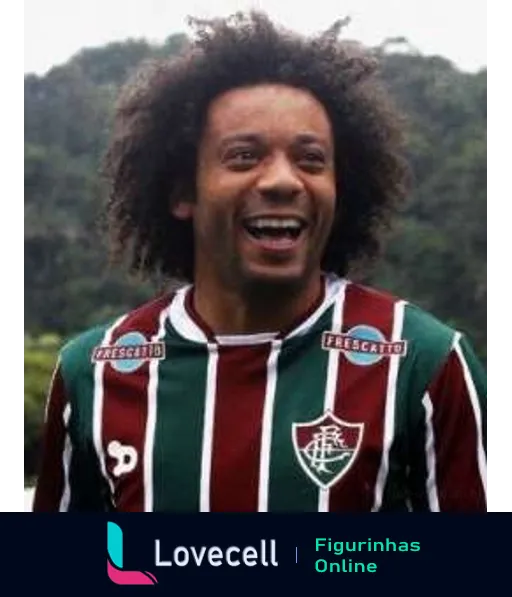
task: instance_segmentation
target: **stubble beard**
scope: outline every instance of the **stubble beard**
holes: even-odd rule
[[[308,253],[300,271],[296,276],[260,275],[251,271],[250,264],[246,263],[236,242],[233,230],[226,226],[222,218],[218,218],[209,234],[225,241],[221,245],[211,246],[204,252],[210,256],[210,266],[216,270],[216,276],[222,286],[229,292],[239,296],[246,305],[258,311],[263,308],[285,306],[300,297],[301,293],[306,292],[312,278],[317,270],[316,257]],[[278,263],[275,268],[279,268]]]
[[[246,305],[254,306],[255,311],[262,308],[278,308],[294,301],[304,292],[306,292],[316,269],[313,264],[308,262],[304,264],[302,272],[295,276],[261,276],[251,272],[236,255],[236,282],[236,290]]]

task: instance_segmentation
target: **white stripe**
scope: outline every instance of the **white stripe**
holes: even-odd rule
[[[327,377],[324,402],[324,412],[334,412],[335,401],[338,377],[339,361],[341,352],[336,350],[329,350]],[[333,314],[331,328],[332,333],[341,333],[343,325],[343,313],[346,290],[346,282],[338,289],[338,295],[333,310]],[[330,489],[319,488],[319,495],[318,512],[329,512],[329,505]]]
[[[461,333],[457,332],[454,339],[454,348],[462,367],[464,378],[473,410],[477,431],[477,457],[478,467],[483,489],[485,496],[487,501],[486,470],[486,459],[483,442],[482,425],[482,415],[475,386],[467,363],[460,346]]]
[[[47,394],[46,399],[44,413],[44,421],[46,424],[48,417],[50,404],[54,388],[55,381],[57,373],[59,369],[61,361],[61,356],[59,352],[52,374],[49,386],[49,390]]]
[[[270,460],[273,418],[277,377],[277,365],[280,351],[283,341],[277,340],[272,342],[271,349],[267,363],[267,373],[265,399],[263,413],[260,459],[258,501],[258,512],[268,512],[268,499]]]
[[[388,474],[389,466],[389,453],[393,440],[394,435],[395,413],[396,391],[398,372],[400,363],[401,355],[395,354],[390,356],[390,360],[387,384],[384,427],[383,448],[381,460],[376,482],[372,512],[378,511],[382,504],[383,494]],[[395,304],[394,311],[393,326],[391,338],[392,342],[400,340],[403,327],[405,301],[399,301]]]
[[[144,511],[149,512],[153,511],[154,503],[153,464],[154,445],[157,410],[158,370],[161,359],[151,359],[149,366],[149,377],[147,395],[147,413],[144,446],[143,480],[144,492]],[[168,306],[161,311],[159,318],[159,325],[157,333],[153,335],[151,342],[158,342],[165,336],[165,324],[169,315],[170,307]]]
[[[62,457],[63,477],[64,485],[59,507],[59,512],[67,512],[69,508],[70,498],[70,493],[69,472],[72,453],[72,446],[69,434],[69,422],[71,411],[71,406],[69,402],[65,406],[62,416],[65,430],[65,436],[63,453]]]
[[[200,512],[210,512],[210,485],[212,454],[213,431],[217,378],[218,348],[216,344],[209,343],[208,348],[209,356],[207,368],[205,410],[203,428],[203,442],[201,468],[200,497]]]
[[[302,335],[308,332],[312,327],[332,305],[338,297],[340,293],[347,284],[346,280],[330,274],[325,279],[325,298],[319,307],[301,324],[287,335],[286,339]]]
[[[171,302],[169,313],[169,318],[172,325],[179,335],[193,342],[207,343],[208,339],[202,330],[188,314],[185,307],[185,298],[187,294],[191,289],[190,284],[177,291]]]
[[[69,401],[65,406],[62,415],[65,430],[63,451],[62,456],[63,490],[59,505],[59,511],[64,512],[68,510],[70,498],[69,475],[69,469],[71,457],[71,444],[68,430],[70,407]],[[48,418],[50,405],[53,395],[56,376],[60,366],[61,358],[59,353],[52,374],[46,399],[44,414],[44,422],[47,422]]]
[[[103,374],[104,373],[105,361],[97,361],[94,366],[94,385],[93,408],[93,441],[97,455],[101,473],[109,485],[111,494],[112,502],[114,499],[114,485],[112,480],[108,474],[106,468],[106,461],[103,448],[102,437],[103,401],[104,397]],[[105,346],[110,343],[114,330],[126,319],[127,315],[123,315],[115,321],[113,325],[105,332],[101,345]]]
[[[436,476],[436,464],[435,441],[432,418],[433,414],[433,407],[429,393],[425,392],[422,402],[425,409],[425,428],[426,426],[425,451],[427,472],[426,489],[430,512],[440,512]]]
[[[216,340],[218,344],[228,346],[243,346],[264,344],[272,341],[279,333],[260,333],[258,334],[248,334],[232,335],[216,336]]]

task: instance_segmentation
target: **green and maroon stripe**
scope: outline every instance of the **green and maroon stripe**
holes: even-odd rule
[[[212,332],[195,312],[192,298],[193,287],[184,287],[178,291],[170,307],[169,328],[166,339],[168,354],[161,367],[158,400],[159,415],[155,431],[155,448],[154,467],[157,483],[155,487],[155,507],[161,511],[210,511],[210,487],[215,401],[217,393],[218,346],[212,337]]]
[[[369,511],[373,507],[376,493],[379,489],[377,483],[385,448],[384,443],[386,411],[386,403],[394,400],[393,388],[387,387],[390,370],[390,357],[385,356],[376,363],[368,365],[359,365],[351,362],[340,352],[337,389],[334,407],[334,415],[348,423],[364,423],[362,442],[354,463],[342,478],[330,489],[329,504],[329,511]],[[382,333],[386,340],[391,341],[393,326],[395,301],[391,298],[355,284],[349,284],[346,291],[343,319],[343,333],[348,334],[351,328],[362,324],[376,328]]]
[[[203,430],[205,415],[205,395],[207,387],[207,376],[210,357],[207,346],[182,340],[172,329],[166,337],[166,359],[160,363],[157,396],[157,417],[155,422],[153,460],[154,482],[154,511],[173,512],[200,511],[200,502],[201,463],[203,447]]]
[[[143,361],[135,372],[125,373],[117,371],[110,362],[106,362],[100,382],[103,386],[103,400],[101,416],[101,437],[106,473],[114,489],[114,503],[120,511],[143,511],[152,509],[152,501],[147,498],[153,494],[152,479],[152,445],[153,435],[151,427],[148,423],[152,400],[151,384],[155,385],[158,381],[158,361]],[[144,335],[147,342],[153,341],[160,329],[162,316],[169,303],[169,297],[162,297],[131,314],[112,330],[109,344],[113,344],[122,336],[130,332],[138,332]],[[137,461],[134,470],[116,477],[113,472],[117,459],[108,454],[108,446],[113,440],[136,449]],[[150,444],[146,445],[147,434]]]
[[[106,469],[115,486],[114,502],[120,511],[144,511],[144,485],[143,462],[145,433],[147,417],[147,390],[149,378],[149,363],[144,362],[134,375],[116,372],[108,362],[104,372],[105,395],[102,426],[103,448],[106,460]],[[137,461],[135,469],[131,472],[115,477],[113,473],[117,460],[108,454],[108,446],[112,441],[117,441],[123,446],[132,446],[137,451]]]
[[[64,421],[64,410],[67,402],[63,378],[61,372],[59,363],[56,364],[51,382],[46,407],[46,427],[41,450],[45,457],[40,466],[38,483],[36,487],[33,504],[33,511],[37,512],[48,511],[59,511],[61,507],[61,502],[64,492],[65,485],[63,456],[67,431]],[[59,462],[59,466],[54,465]]]
[[[244,511],[249,512],[258,510],[258,494],[263,412],[266,393],[267,363],[270,352],[270,342],[252,346],[219,346],[211,455],[210,492],[210,511]]]
[[[277,371],[271,439],[271,448],[268,478],[268,511],[295,511],[299,512],[318,511],[318,488],[301,467],[293,445],[292,432],[294,423],[307,423],[323,415],[328,362],[328,352],[322,349],[322,330],[330,327],[333,314],[332,300],[330,305],[314,325],[304,333],[287,339],[283,343],[277,362]]]
[[[480,425],[481,411],[471,375],[456,339],[455,346],[443,368],[427,390],[432,406],[432,425],[434,450],[427,457],[427,466],[429,470],[435,469],[436,493],[432,488],[429,496],[432,507],[432,497],[437,497],[440,511],[462,511],[466,510],[485,511],[486,507],[485,484],[485,465]]]

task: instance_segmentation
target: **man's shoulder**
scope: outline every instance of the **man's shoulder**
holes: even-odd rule
[[[105,343],[109,343],[116,340],[118,336],[134,333],[147,337],[155,330],[160,313],[168,306],[171,299],[172,294],[166,294],[155,298],[124,313],[118,315],[100,324],[86,329],[72,337],[62,348],[59,355],[62,368],[67,377],[71,377],[85,368],[90,369],[93,362],[94,349]]]
[[[369,306],[373,309],[386,309],[393,308],[393,306],[401,301],[401,298],[384,289],[374,286],[350,280],[345,280],[348,284],[344,287],[349,289],[354,301],[367,307]]]
[[[448,353],[452,345],[458,330],[448,322],[443,320],[414,301],[408,299],[379,288],[362,284],[352,283],[358,292],[358,299],[365,303],[366,307],[376,309],[393,309],[396,317],[401,318],[402,337],[416,350],[442,357]]]
[[[403,379],[408,379],[409,389],[412,395],[422,396],[425,389],[437,373],[447,361],[454,348],[458,337],[463,336],[459,330],[415,302],[398,296],[388,292],[369,287],[359,286],[358,290],[366,309],[393,309],[394,331],[394,340],[400,340],[404,342],[404,357],[401,361],[400,371]]]
[[[82,367],[86,364],[90,364],[93,351],[96,346],[100,345],[107,331],[115,323],[115,319],[84,330],[71,337],[62,348],[59,355],[61,366],[65,372],[71,373],[78,367]]]
[[[453,343],[454,337],[458,332],[456,327],[447,322],[442,320],[437,316],[415,303],[406,301],[404,309],[404,333],[413,339],[421,341],[426,344],[432,344],[436,345]]]

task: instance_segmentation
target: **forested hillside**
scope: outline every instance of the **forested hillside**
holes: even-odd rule
[[[56,350],[67,337],[144,301],[154,291],[150,284],[130,281],[122,271],[109,271],[106,266],[104,241],[95,229],[104,195],[98,175],[100,158],[105,147],[116,93],[131,71],[145,58],[175,53],[187,39],[178,33],[158,47],[137,39],[84,51],[42,77],[28,74],[25,78],[25,347],[26,476],[32,475],[44,397]],[[467,333],[485,362],[486,347],[486,70],[472,75],[460,71],[444,58],[382,50],[383,78],[410,120],[409,152],[414,174],[414,190],[384,259],[369,281],[418,304]]]

